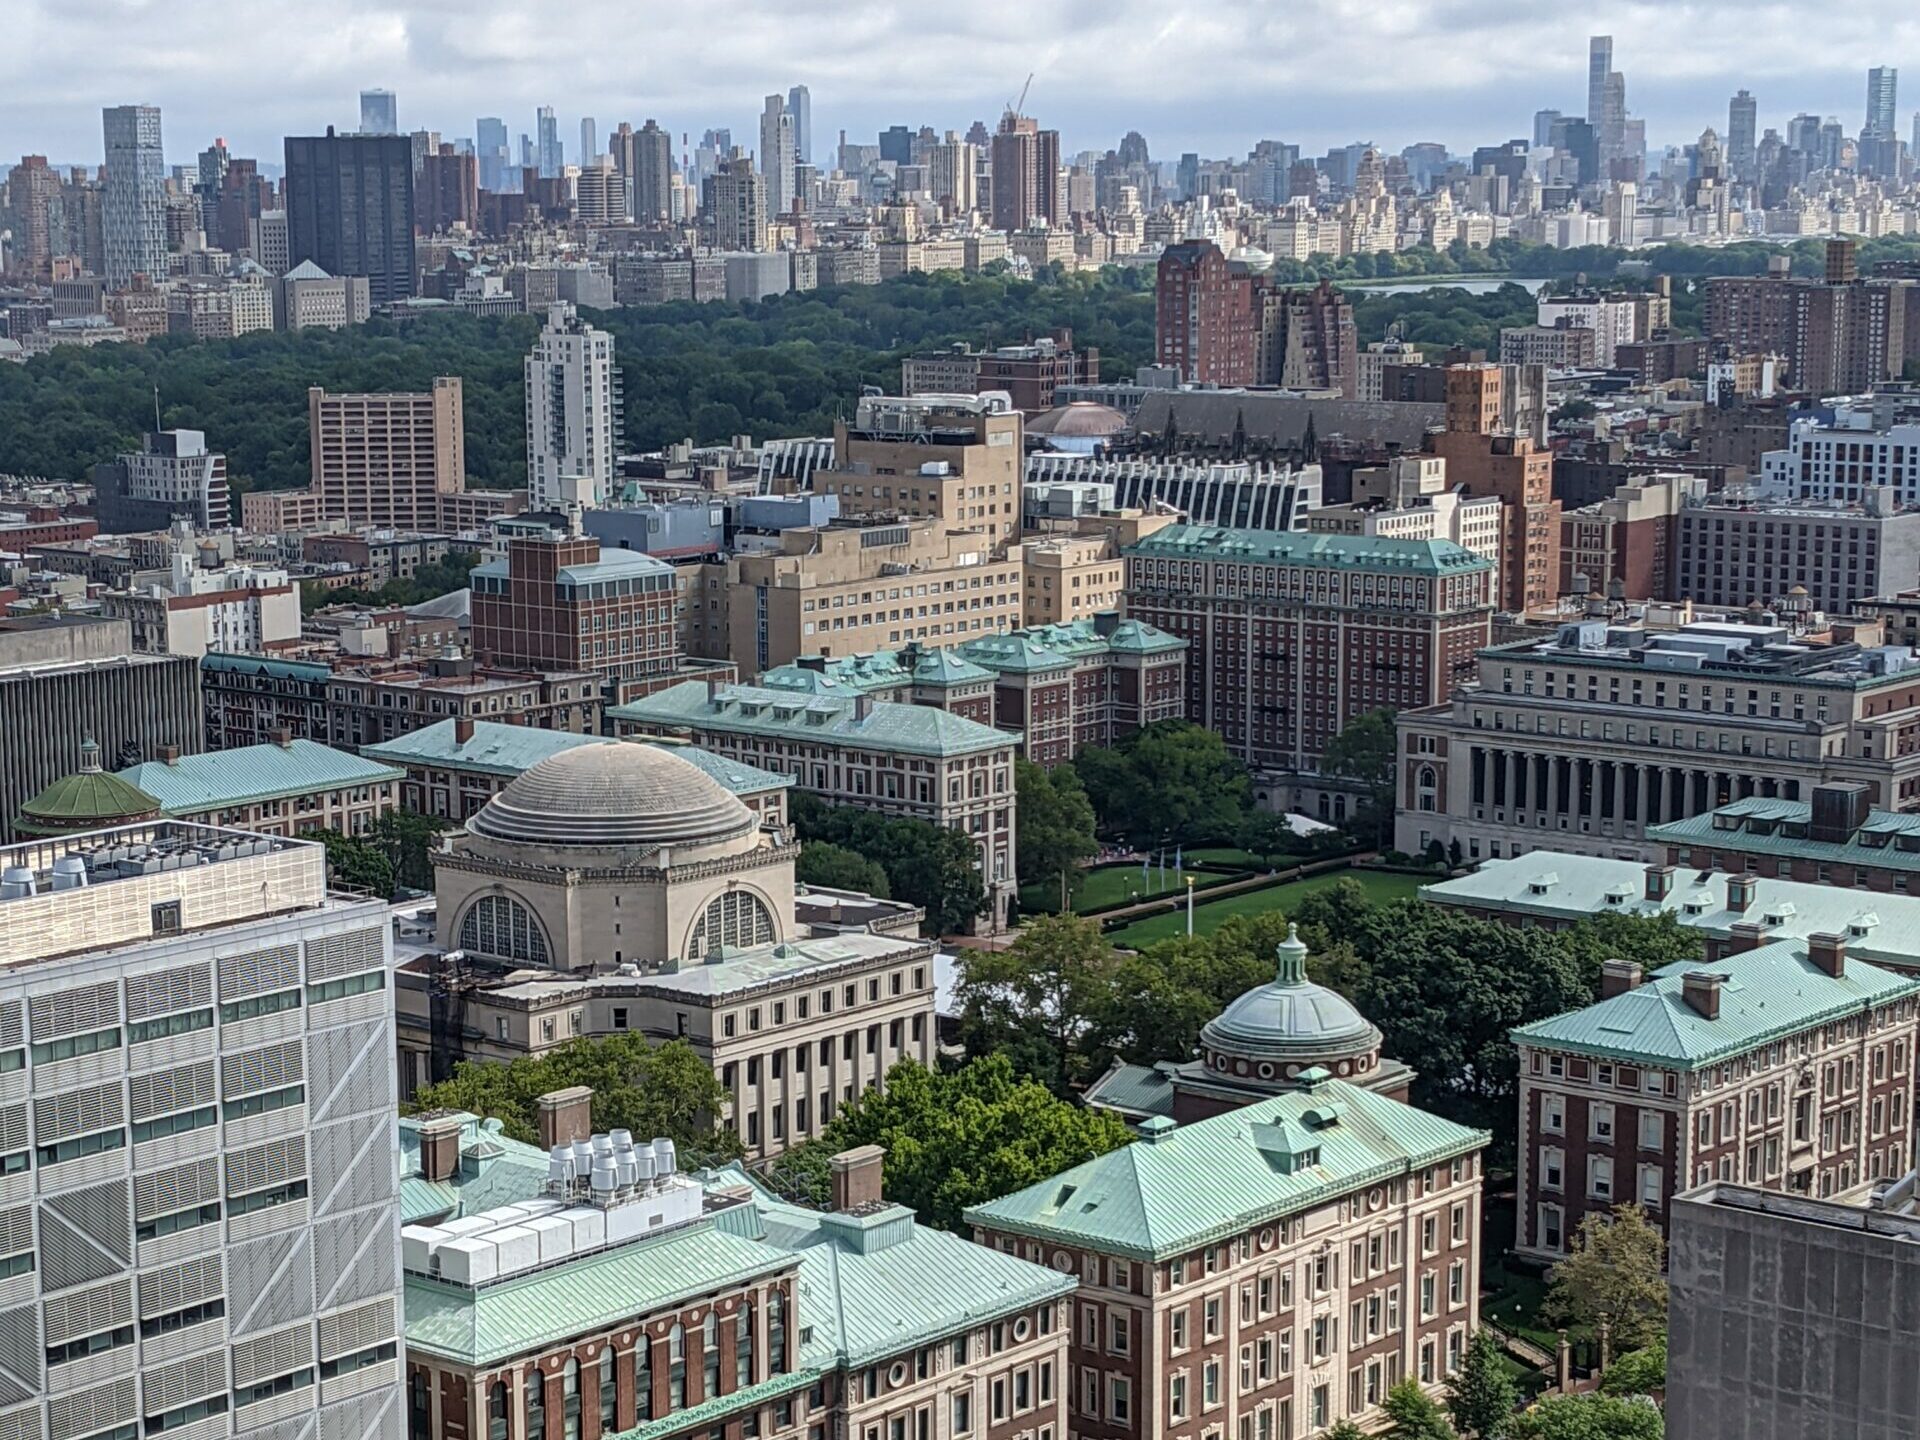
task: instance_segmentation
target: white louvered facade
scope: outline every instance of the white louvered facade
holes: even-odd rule
[[[51,864],[69,849],[98,860],[108,836],[77,836],[0,850],[0,867],[25,866],[43,877],[32,899],[0,894],[0,929],[11,906],[74,908],[43,929],[58,954],[14,960],[0,971],[0,1440],[115,1440],[152,1434],[400,1440],[405,1425],[397,1357],[365,1364],[367,1352],[394,1348],[400,1313],[398,1210],[394,1165],[395,1045],[386,906],[325,895],[323,848],[279,839],[269,860],[296,883],[263,885],[258,851],[238,865],[209,849],[203,859],[129,881],[100,868],[88,887],[53,890]],[[68,942],[94,906],[116,913],[111,945],[87,951]],[[153,913],[151,933],[127,942],[140,920],[114,890],[137,884]]]

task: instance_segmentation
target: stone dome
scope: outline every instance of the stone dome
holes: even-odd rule
[[[1085,439],[1106,439],[1129,429],[1129,423],[1122,413],[1110,407],[1092,401],[1075,401],[1044,411],[1027,422],[1026,431],[1031,436]]]
[[[1381,1033],[1342,996],[1306,978],[1307,948],[1290,925],[1288,939],[1278,947],[1278,968],[1275,980],[1242,994],[1202,1029],[1201,1044],[1212,1067],[1279,1082],[1292,1079],[1305,1067],[1324,1064],[1337,1073],[1371,1069],[1377,1062]],[[1353,1062],[1342,1069],[1339,1062]]]
[[[610,741],[566,750],[542,760],[513,780],[468,822],[471,833],[498,840],[562,847],[639,848],[713,844],[754,833],[758,819],[738,798],[696,766],[661,746],[627,741]]]

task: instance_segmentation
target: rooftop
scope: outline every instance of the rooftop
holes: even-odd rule
[[[1359,1189],[1473,1153],[1488,1143],[1488,1132],[1472,1130],[1320,1073],[1301,1077],[1304,1087],[1184,1126],[1155,1120],[1143,1138],[1008,1196],[969,1208],[965,1218],[978,1226],[1155,1261],[1170,1258],[1260,1224],[1312,1208]]]
[[[495,840],[570,847],[706,845],[751,834],[759,825],[753,813],[730,791],[669,748],[601,739],[592,744],[559,749],[511,780],[469,821],[469,832]]]
[[[144,763],[119,771],[119,778],[154,798],[168,815],[193,815],[259,802],[347,788],[391,783],[405,777],[402,770],[301,738],[283,743],[268,743]]]
[[[868,700],[864,696],[824,693],[810,695],[753,685],[713,685],[693,680],[607,710],[616,722],[792,738],[803,736],[853,748],[903,752],[946,757],[1002,748],[1017,743],[1017,736],[928,706]]]
[[[473,721],[471,736],[463,743],[458,738],[458,721],[447,719],[388,741],[362,747],[362,755],[397,765],[436,765],[494,775],[516,776],[555,754],[587,745],[606,743],[605,737],[488,721]],[[701,770],[736,795],[756,794],[792,785],[791,777],[725,758],[693,745],[667,745],[660,741],[638,740],[627,742],[661,746]]]
[[[1127,556],[1185,559],[1195,558],[1229,560],[1272,565],[1350,569],[1365,571],[1404,571],[1433,577],[1490,570],[1493,562],[1448,540],[1418,540],[1332,534],[1233,529],[1207,525],[1173,524],[1126,548]]]
[[[1920,992],[1920,978],[1890,972],[1848,956],[1840,976],[1831,976],[1809,959],[1805,941],[1783,940],[1706,962],[1686,961],[1662,968],[1635,988],[1574,1011],[1514,1029],[1511,1036],[1519,1042],[1689,1071],[1711,1065],[1768,1043]],[[1683,996],[1691,975],[1719,976],[1717,1016],[1710,1019]]]
[[[1680,820],[1647,827],[1647,838],[1672,846],[1720,848],[1733,853],[1799,858],[1822,864],[1837,864],[1920,873],[1920,815],[1872,809],[1859,824],[1841,833],[1815,831],[1810,802],[1755,796]]]
[[[1845,936],[1850,954],[1889,968],[1920,972],[1920,898],[1754,875],[1740,877],[1753,886],[1751,896],[1741,910],[1729,907],[1729,873],[1688,868],[1673,871],[1666,895],[1648,898],[1648,874],[1666,869],[1636,861],[1538,850],[1522,857],[1487,861],[1471,873],[1421,888],[1422,897],[1430,902],[1565,919],[1607,913],[1643,916],[1670,914],[1681,925],[1721,940],[1730,936],[1736,924],[1758,924],[1768,940],[1803,939],[1816,933]]]
[[[1785,622],[1694,621],[1671,629],[1654,629],[1640,623],[1615,624],[1600,618],[1561,623],[1550,638],[1520,640],[1482,650],[1482,656],[1501,660],[1633,666],[1644,671],[1674,672],[1676,679],[1698,674],[1791,680],[1865,687],[1897,679],[1909,684],[1920,661],[1907,646],[1864,646],[1797,632]]]
[[[1728,1182],[1714,1182],[1674,1197],[1677,1206],[1717,1208],[1767,1216],[1774,1219],[1842,1231],[1875,1235],[1909,1243],[1920,1242],[1920,1172],[1911,1171],[1897,1179],[1878,1179],[1834,1197],[1822,1199],[1765,1190]]]

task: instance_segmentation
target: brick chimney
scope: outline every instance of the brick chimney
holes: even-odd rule
[[[1726,884],[1726,908],[1733,913],[1744,913],[1754,901],[1757,887],[1757,877],[1749,874],[1739,873],[1728,876]]]
[[[1643,970],[1639,964],[1621,959],[1608,959],[1603,962],[1600,984],[1600,999],[1606,999],[1626,993],[1639,987],[1643,979]]]
[[[541,1095],[537,1100],[540,1143],[544,1149],[551,1150],[555,1145],[589,1139],[592,1133],[591,1106],[593,1091],[588,1086],[575,1086]]]
[[[158,749],[158,756],[161,762],[169,766],[177,766],[180,758],[180,748],[176,745],[161,745]]]
[[[284,750],[291,750],[293,737],[290,727],[281,726],[271,731],[271,741]]]
[[[1813,964],[1830,977],[1837,979],[1843,977],[1845,962],[1845,939],[1842,935],[1831,933],[1810,934],[1807,939],[1808,957]]]
[[[1650,901],[1661,901],[1668,897],[1672,891],[1675,867],[1671,865],[1647,865],[1645,869],[1644,897]]]
[[[1687,972],[1683,977],[1682,999],[1701,1016],[1708,1020],[1718,1020],[1720,1005],[1721,975],[1712,971],[1697,970]]]
[[[1766,931],[1764,926],[1755,922],[1741,922],[1730,927],[1729,937],[1726,943],[1724,954],[1736,954],[1755,949],[1766,941]]]
[[[462,715],[455,718],[454,723],[454,736],[456,745],[463,746],[471,741],[475,732],[475,722],[470,716]]]
[[[844,1213],[882,1202],[883,1197],[883,1167],[884,1149],[876,1145],[864,1145],[832,1156],[830,1160],[832,1210]]]
[[[456,1113],[438,1113],[422,1117],[417,1126],[421,1175],[429,1181],[444,1181],[452,1179],[459,1169],[463,1122]]]

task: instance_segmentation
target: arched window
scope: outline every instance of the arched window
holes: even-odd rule
[[[703,1365],[703,1401],[718,1396],[721,1366],[717,1313],[710,1309],[703,1322],[702,1329]]]
[[[776,1290],[769,1293],[767,1305],[768,1315],[768,1377],[784,1374],[787,1370],[785,1307],[783,1293]]]
[[[753,1307],[751,1297],[742,1297],[741,1307],[734,1317],[735,1355],[735,1389],[745,1389],[754,1382],[753,1365]]]
[[[635,1399],[634,1423],[638,1424],[652,1419],[653,1401],[653,1375],[651,1363],[653,1340],[643,1332],[638,1338],[634,1355],[635,1375],[634,1389]]]
[[[582,1402],[581,1389],[581,1366],[577,1357],[570,1357],[564,1368],[562,1392],[563,1404],[563,1440],[579,1440]]]
[[[711,901],[694,929],[689,948],[689,959],[700,960],[722,948],[743,948],[772,943],[775,937],[771,914],[754,893],[734,889],[716,897]]]
[[[525,1430],[526,1440],[548,1440],[547,1413],[545,1403],[545,1375],[536,1367],[531,1367],[525,1381]]]
[[[509,1388],[505,1381],[497,1381],[490,1387],[488,1406],[488,1440],[508,1440],[510,1395]],[[536,1375],[534,1383],[538,1383]]]
[[[686,1372],[684,1346],[685,1337],[683,1324],[676,1322],[669,1331],[668,1358],[669,1362],[668,1385],[668,1412],[676,1412],[685,1407],[685,1376]]]
[[[602,1353],[599,1366],[600,1408],[601,1434],[610,1436],[619,1428],[616,1423],[617,1407],[616,1352],[609,1343]],[[647,1343],[642,1336],[641,1345]]]
[[[547,947],[537,923],[525,906],[507,896],[489,895],[480,897],[468,911],[461,925],[459,943],[462,949],[485,956],[544,966],[550,963]]]

